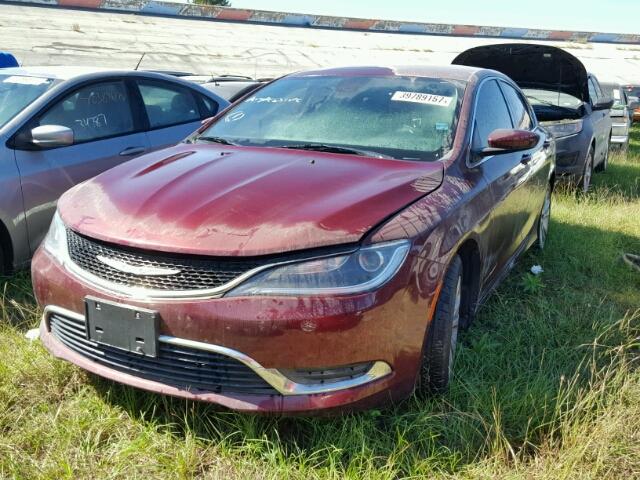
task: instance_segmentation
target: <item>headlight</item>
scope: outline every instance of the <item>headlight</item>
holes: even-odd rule
[[[581,132],[583,127],[583,120],[574,120],[576,121],[571,121],[559,123],[549,123],[543,125],[557,138],[564,137],[577,134]]]
[[[61,263],[64,263],[67,256],[67,243],[66,228],[60,217],[58,212],[56,210],[49,229],[43,243],[44,249]]]
[[[373,290],[381,286],[395,274],[406,258],[410,245],[410,241],[403,240],[368,246],[349,254],[331,257],[327,257],[275,267],[255,275],[230,292],[225,296],[272,295],[291,295],[295,296],[314,295],[349,294]]]

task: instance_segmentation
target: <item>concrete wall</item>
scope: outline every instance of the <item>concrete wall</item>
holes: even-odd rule
[[[640,44],[640,35],[607,33],[548,30],[513,27],[505,27],[407,22],[376,19],[350,18],[283,12],[279,12],[198,5],[156,0],[11,0],[16,3],[37,4],[136,13],[239,22],[275,24],[289,26],[361,30],[384,32],[474,37],[487,37],[538,40],[559,40],[572,42],[613,43]]]
[[[332,30],[261,25],[244,22],[223,22],[179,17],[175,18],[134,13],[120,13],[26,5],[0,4],[0,48],[13,52],[24,65],[95,65],[113,68],[133,68],[145,52],[141,68],[183,70],[207,74],[243,74],[262,77],[275,76],[303,69],[352,64],[447,64],[460,52],[473,46],[513,40],[468,36],[419,35],[345,30]],[[581,59],[589,69],[603,79],[640,83],[640,45],[546,41],[551,44],[564,48]],[[115,0],[90,0],[97,4],[116,4]],[[128,4],[149,5],[144,0],[129,0]],[[76,4],[79,0],[57,0]],[[182,5],[186,8],[198,8],[191,5]],[[56,0],[43,0],[53,4]]]

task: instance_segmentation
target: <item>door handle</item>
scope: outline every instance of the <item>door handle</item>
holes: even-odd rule
[[[523,154],[521,158],[520,163],[524,164],[528,164],[531,160],[532,158],[531,154]]]
[[[147,148],[139,146],[141,147],[130,147],[126,148],[119,153],[120,156],[128,156],[137,155],[145,152]]]

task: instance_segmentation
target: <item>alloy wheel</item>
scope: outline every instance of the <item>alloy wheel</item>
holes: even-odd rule
[[[591,184],[591,180],[593,171],[593,164],[594,152],[592,148],[589,152],[582,178],[582,189],[583,193],[587,193],[589,190]]]

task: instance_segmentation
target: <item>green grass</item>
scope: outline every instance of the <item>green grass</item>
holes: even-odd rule
[[[0,478],[38,478],[375,478],[640,478],[640,292],[640,275],[620,262],[622,252],[640,252],[640,129],[627,159],[615,157],[607,173],[595,175],[593,192],[583,197],[562,189],[555,194],[549,244],[544,252],[530,251],[482,310],[472,328],[462,336],[451,392],[434,398],[420,393],[394,408],[335,418],[278,419],[231,413],[208,405],[166,398],[107,382],[51,357],[38,342],[28,343],[23,334],[38,323],[38,312],[31,295],[28,274],[19,274],[2,285],[0,332]],[[534,263],[544,267],[542,276],[533,280],[527,272]]]

